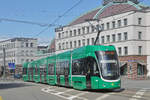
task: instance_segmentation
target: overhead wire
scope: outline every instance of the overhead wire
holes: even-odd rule
[[[61,19],[63,17],[74,8],[80,4],[83,0],[80,0],[70,8],[67,10],[61,15],[56,18],[53,22],[48,25],[49,26],[45,28],[35,35],[36,38],[38,36],[47,30],[48,29],[50,28],[48,27],[52,27],[50,26],[54,24]]]

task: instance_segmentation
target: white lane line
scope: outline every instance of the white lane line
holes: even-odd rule
[[[68,89],[69,90],[63,91],[64,92],[56,91],[56,90],[50,88],[42,88],[41,91],[46,92],[46,93],[49,93],[53,95],[55,95],[59,97],[63,98],[68,100],[72,100],[76,98],[82,99],[82,100],[88,100],[89,99],[83,98],[83,97],[78,97],[90,92],[81,92],[75,95],[72,95],[65,92],[70,92],[70,91],[74,91],[74,89]],[[60,94],[65,94],[66,96],[64,96]],[[67,97],[66,97],[67,96]]]
[[[40,90],[47,93],[51,93],[50,92],[55,90],[52,89],[43,88]]]
[[[63,92],[56,91],[54,91],[58,93],[51,93],[54,95],[58,95],[63,94],[67,92],[73,91],[73,89],[69,89]]]
[[[77,97],[78,96],[72,96],[67,98],[69,100],[71,100]]]
[[[102,100],[108,97],[109,96],[111,96],[109,94],[105,94],[95,99],[96,100]]]
[[[84,100],[88,100],[86,98],[80,97],[78,96],[81,96],[87,93],[90,93],[88,92],[83,92],[79,93],[75,95],[71,96],[66,99],[71,100],[75,98],[80,98]]]
[[[131,96],[133,97],[128,100],[136,100],[141,99],[144,94],[146,91],[146,89],[142,89],[138,91],[137,91],[135,95]]]

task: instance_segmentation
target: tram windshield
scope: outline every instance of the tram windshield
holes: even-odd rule
[[[115,51],[96,51],[96,55],[98,59],[98,62],[100,66],[99,65],[101,72],[101,74],[104,79],[110,80],[114,80],[119,78],[119,67],[117,55]]]

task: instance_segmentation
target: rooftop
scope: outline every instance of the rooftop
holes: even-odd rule
[[[146,9],[150,7],[149,6],[143,5],[140,3],[138,3],[138,0],[120,0],[120,3],[119,0],[107,0],[110,1],[97,8],[82,15],[70,23],[69,25],[74,25],[79,24],[85,22],[86,19],[98,19],[105,18],[110,16],[119,14],[131,11],[141,11]]]
[[[21,38],[17,37],[15,38],[13,38],[0,41],[0,43],[4,42],[9,41],[13,42],[17,40],[17,41],[21,41],[34,40],[38,40],[35,38],[29,38],[19,37]]]

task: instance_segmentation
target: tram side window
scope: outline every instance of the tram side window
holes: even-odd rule
[[[33,75],[33,68],[29,68],[29,74],[32,75]]]
[[[40,68],[40,74],[41,76],[43,72],[43,68]]]
[[[94,75],[98,75],[99,71],[98,72],[98,67],[96,61],[93,57],[88,57],[86,58],[85,58],[73,60],[72,65],[72,74],[75,75],[88,75],[86,74]]]
[[[46,75],[46,65],[43,69],[44,75]]]
[[[35,75],[38,75],[38,69],[36,65],[35,70]]]
[[[60,73],[60,63],[58,61],[56,64],[56,74],[59,75]]]
[[[48,64],[48,75],[54,75],[54,64]]]
[[[27,74],[27,68],[23,68],[23,75]]]
[[[56,73],[62,75],[68,75],[69,73],[69,61],[66,61],[62,62],[58,62],[56,66]]]
[[[64,72],[65,75],[69,75],[69,61],[65,61],[65,65]]]
[[[64,62],[60,62],[60,75],[63,75],[64,73],[65,63]]]

